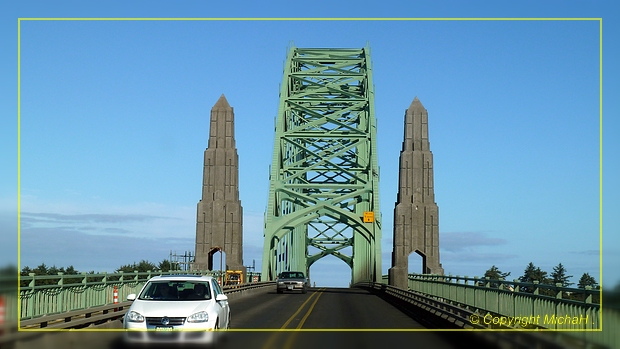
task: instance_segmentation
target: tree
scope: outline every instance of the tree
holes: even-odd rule
[[[551,280],[547,277],[547,272],[543,271],[539,267],[535,267],[531,261],[527,266],[524,272],[523,276],[519,277],[519,282],[530,283],[534,283],[532,282],[537,281],[541,284],[545,284],[550,283]],[[522,286],[519,291],[533,293],[535,288],[526,286]]]
[[[43,263],[33,269],[27,266],[23,267],[20,273],[21,276],[29,276],[30,273],[34,273],[36,276],[47,275],[58,275],[58,273],[62,273],[65,275],[77,275],[78,271],[74,269],[72,265],[66,268],[62,267],[59,268],[54,265],[52,267],[48,267]],[[52,285],[57,284],[58,280],[52,279],[47,280],[40,280],[36,281],[38,285]],[[80,278],[75,278],[69,279],[65,278],[64,281],[66,283],[79,282]],[[28,286],[29,282],[24,280],[22,280],[20,284],[24,287]]]
[[[21,272],[20,273],[21,276],[27,276],[31,273],[34,272],[30,267],[26,266],[24,267],[23,267]]]
[[[570,287],[568,286],[575,284],[567,281],[574,276],[570,275],[566,275],[567,272],[562,263],[560,263],[555,267],[554,266],[553,271],[550,276],[554,285],[559,283],[560,284],[564,287]]]
[[[37,275],[48,275],[48,267],[44,264],[46,263],[42,263],[42,264],[38,266],[33,270],[31,271],[33,272]]]
[[[596,287],[597,283],[594,277],[593,277],[586,272],[581,277],[579,281],[578,286],[580,288],[584,288],[587,286],[591,286],[594,290]]]
[[[164,260],[160,262],[157,269],[163,272],[167,272],[173,270],[179,270],[179,264],[175,262],[170,262],[169,260],[165,259]]]
[[[131,264],[123,265],[117,269],[116,268],[116,272],[132,273],[137,270],[139,272],[146,272],[156,270],[154,271],[158,270],[157,266],[149,261],[143,260],[139,262],[141,263],[135,263]]]
[[[492,267],[485,272],[484,277],[488,277],[489,279],[494,280],[504,279],[512,273],[509,272],[505,273],[500,271],[494,264]]]
[[[487,278],[491,280],[495,280],[506,279],[506,277],[510,275],[510,272],[505,273],[500,271],[499,268],[494,265],[492,267],[485,272],[484,277]],[[499,287],[499,283],[495,283],[491,282],[491,287],[495,287],[495,288]]]
[[[74,269],[73,265],[71,265],[65,269],[65,274],[70,275],[74,275],[78,274],[78,271]]]

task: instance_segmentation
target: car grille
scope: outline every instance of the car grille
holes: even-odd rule
[[[169,317],[169,322],[167,326],[176,326],[183,325],[185,321],[186,317]],[[157,326],[162,326],[162,321],[163,317],[146,317],[146,321],[148,325]]]

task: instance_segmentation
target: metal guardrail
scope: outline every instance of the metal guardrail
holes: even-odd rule
[[[109,273],[67,275],[60,273],[56,275],[45,275],[39,276],[32,274],[28,276],[20,276],[19,281],[22,284],[19,289],[19,311],[12,309],[15,314],[19,313],[20,320],[33,319],[40,316],[63,313],[70,311],[90,308],[113,303],[113,294],[116,287],[118,299],[125,299],[129,294],[138,292],[150,277],[162,275],[175,275],[182,274],[205,275],[217,277],[222,277],[220,271],[207,271],[140,272],[107,274]]]
[[[411,291],[405,290],[382,283],[365,282],[353,285],[353,287],[365,288],[401,309],[429,329],[463,329],[492,345],[503,348],[511,348],[528,349],[533,347],[540,348],[566,349],[587,347],[592,349],[601,348],[616,348],[611,342],[592,341],[585,338],[578,338],[569,333],[562,333],[552,330],[515,328],[504,325],[499,325],[491,327],[479,321],[481,317],[476,311],[454,305],[445,300]]]
[[[54,315],[44,316],[32,319],[20,321],[20,327],[22,330],[35,329],[72,329],[81,328],[108,322],[123,317],[130,306],[132,302],[130,300],[115,304],[111,304],[79,310],[76,310]]]
[[[124,301],[116,304],[110,304],[83,309],[70,311],[58,314],[48,315],[31,319],[19,321],[21,329],[70,329],[81,328],[102,323],[120,318],[124,315],[132,303],[132,301]],[[275,282],[260,282],[233,286],[225,286],[222,288],[224,293],[230,297],[239,296],[267,287],[271,287],[275,286]]]
[[[415,309],[419,309],[436,316],[434,317],[414,316],[418,322],[420,322],[428,328],[448,328],[481,329],[486,327],[478,323],[472,323],[471,316],[475,314],[473,311],[463,308],[429,297],[382,283],[362,282],[352,286],[367,289],[378,295],[391,297],[390,302],[397,304],[401,310],[407,311],[411,315],[415,315],[408,310]]]
[[[42,330],[59,330],[87,328],[92,329],[99,325],[122,318],[128,310],[132,302],[130,301],[124,301],[122,302],[109,304],[55,314],[37,317],[20,321],[8,321],[0,326],[0,345],[16,341],[38,333]],[[230,286],[226,286],[222,287],[223,291],[231,298],[244,296],[250,294],[255,291],[260,291],[267,287],[274,287],[276,282],[259,282]],[[18,333],[18,323],[20,329]]]
[[[512,328],[538,328],[572,330],[599,330],[601,326],[601,319],[600,304],[591,302],[594,296],[600,297],[600,290],[571,288],[535,283],[525,283],[513,281],[483,279],[464,277],[421,274],[409,274],[408,286],[410,290],[441,299],[456,305],[474,311],[482,317],[481,322],[491,328],[507,325]],[[565,297],[568,295],[574,296],[578,295],[583,300],[577,300]]]
[[[604,307],[597,303],[592,303],[593,297],[601,297],[601,290],[570,288],[534,283],[523,283],[515,281],[493,280],[482,278],[420,274],[410,274],[408,291],[467,310],[479,317],[479,321],[488,329],[505,328],[501,322],[513,322],[510,328],[515,330],[534,329],[548,333],[553,331],[554,335],[566,342],[574,342],[587,343],[587,347],[620,348],[620,332],[615,329],[620,328],[620,311],[614,308]],[[383,276],[383,284],[388,284],[388,276]],[[527,335],[523,342],[528,343],[530,339]],[[569,299],[571,295],[575,298],[581,298],[582,300]],[[541,315],[537,322],[527,320],[536,320],[537,315]],[[523,292],[523,288],[529,288],[528,292]],[[573,296],[578,293],[580,297]],[[587,321],[581,319],[587,317]],[[547,318],[545,325],[545,314]]]

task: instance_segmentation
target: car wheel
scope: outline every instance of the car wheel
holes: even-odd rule
[[[279,294],[283,293],[283,290],[277,289],[277,293]]]

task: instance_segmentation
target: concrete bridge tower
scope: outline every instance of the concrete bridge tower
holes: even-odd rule
[[[408,257],[410,253],[415,252],[421,256],[423,262],[422,273],[437,274],[443,274],[444,270],[440,264],[439,251],[438,207],[434,200],[433,159],[428,134],[428,112],[416,97],[406,111],[405,116],[405,125],[403,146],[400,155],[399,190],[394,212],[394,232],[392,262],[392,267],[388,271],[390,285],[406,289],[407,285],[408,265]]]
[[[211,109],[208,146],[204,153],[203,181],[202,186],[202,198],[197,205],[196,244],[195,259],[192,269],[197,270],[213,270],[213,257],[216,252],[222,251],[226,253],[226,270],[243,270],[244,274],[242,247],[242,208],[239,196],[238,173],[238,157],[234,135],[234,112],[223,94]]]

